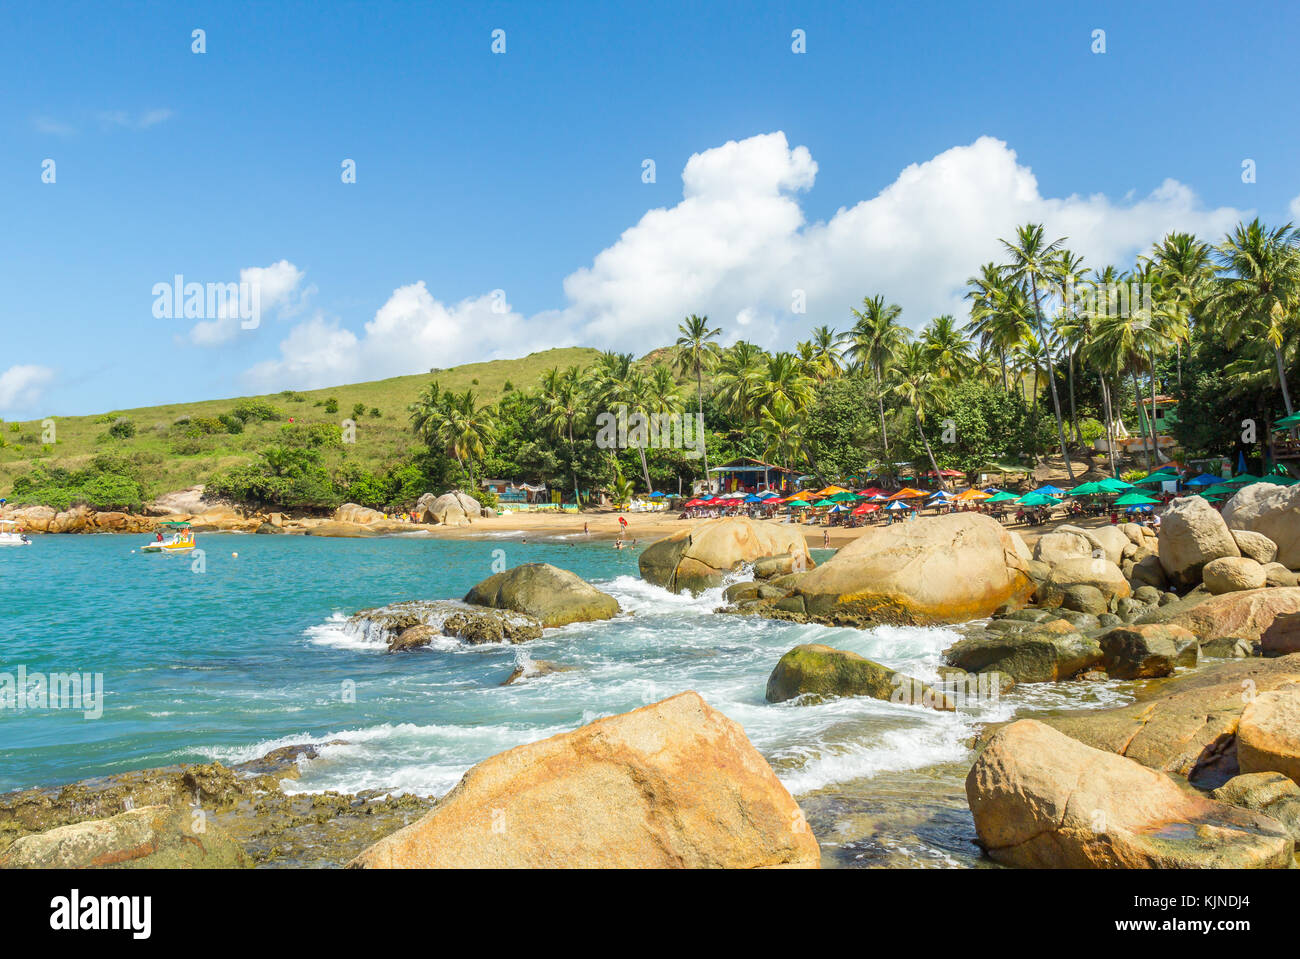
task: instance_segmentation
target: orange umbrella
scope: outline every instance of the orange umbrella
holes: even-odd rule
[[[890,500],[897,500],[924,497],[930,495],[925,492],[914,488],[907,487],[889,497]]]
[[[970,488],[957,495],[955,499],[966,501],[976,501],[990,498],[992,494],[990,494],[978,488]]]
[[[812,495],[820,497],[826,497],[834,495],[838,493],[848,492],[850,491],[838,486],[832,485]]]

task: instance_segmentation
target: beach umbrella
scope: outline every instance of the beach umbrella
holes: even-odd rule
[[[1059,505],[1060,501],[1037,490],[1023,496],[1018,499],[1019,505],[1032,507],[1052,505],[1051,506]]]
[[[848,511],[849,507],[843,504],[837,504],[831,508],[829,512],[834,513],[838,513]]]
[[[1291,486],[1300,481],[1293,477],[1277,474],[1271,474],[1264,477],[1262,481],[1268,483],[1284,486]]]
[[[1103,493],[1105,491],[1098,482],[1087,482],[1075,487],[1069,491],[1069,495],[1075,497],[1087,495],[1095,495]]]
[[[894,501],[886,508],[892,511],[909,509],[910,507],[906,504],[900,501]]]
[[[1165,482],[1176,481],[1178,475],[1167,470],[1161,470],[1153,472],[1142,478],[1135,481],[1135,485],[1157,485]]]
[[[849,492],[849,491],[840,486],[832,485],[812,495],[819,496],[828,497],[838,493]]]
[[[1044,486],[1040,487],[1033,491],[1035,493],[1056,497],[1062,496],[1066,491],[1054,485],[1049,484]]]
[[[1186,486],[1211,486],[1219,484],[1222,478],[1205,472],[1198,476],[1191,479],[1186,482]]]
[[[991,504],[1017,500],[1019,497],[1015,494],[1007,491],[999,490],[986,501]]]
[[[708,501],[697,498],[693,498],[684,504],[685,507],[696,507],[704,504]]]
[[[755,504],[765,502],[762,498],[756,495],[751,495],[745,496],[744,502],[748,504]]]
[[[757,494],[761,499],[779,498],[779,494],[772,490],[769,489]]]
[[[785,502],[787,506],[793,509],[797,509],[810,508],[810,504],[805,501],[795,498],[796,499],[786,500]]]
[[[1110,493],[1118,493],[1132,488],[1134,485],[1115,478],[1106,478],[1098,482],[1098,486],[1102,488],[1103,492]]]
[[[859,491],[860,496],[868,498],[880,495],[887,495],[884,490],[877,487],[869,487]]]
[[[843,502],[856,501],[858,498],[857,494],[850,491],[843,491],[827,497],[832,501],[839,503]]]
[[[1202,492],[1195,494],[1206,500],[1212,502],[1218,502],[1223,500],[1224,496],[1210,494],[1206,492]]]
[[[890,500],[896,500],[918,498],[922,498],[928,495],[925,491],[909,487],[906,487],[889,497]]]
[[[823,499],[813,504],[814,508],[832,507],[838,504],[829,499]]]
[[[1141,493],[1133,492],[1120,497],[1115,501],[1114,506],[1150,505],[1160,502]]]
[[[970,488],[956,495],[956,499],[962,501],[978,501],[988,499],[992,495],[982,490],[975,488]]]
[[[863,503],[852,510],[852,515],[864,515],[881,509],[878,505],[869,503]]]
[[[1274,429],[1287,429],[1300,426],[1300,413],[1295,413],[1280,419],[1273,424]]]
[[[1263,478],[1247,473],[1242,473],[1222,482],[1225,485],[1244,485],[1260,481]]]
[[[870,497],[871,500],[878,501],[885,501],[890,499],[890,496],[883,492]]]

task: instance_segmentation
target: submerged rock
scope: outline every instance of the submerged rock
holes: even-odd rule
[[[707,520],[652,543],[638,557],[640,575],[646,581],[676,593],[686,591],[697,593],[721,586],[725,575],[744,564],[763,562],[762,577],[785,575],[810,569],[815,565],[811,559],[803,533],[795,526],[736,517]]]
[[[862,696],[901,703],[926,706],[943,711],[954,711],[955,705],[945,694],[931,688],[908,676],[869,660],[855,653],[820,644],[804,644],[796,647],[784,654],[769,677],[766,688],[767,702],[778,703],[804,696],[811,702],[832,698]]]
[[[345,630],[363,640],[387,645],[391,653],[426,646],[440,636],[457,638],[472,644],[491,642],[521,643],[541,638],[543,625],[536,618],[516,612],[469,605],[458,601],[438,600],[434,601],[412,600],[360,611],[352,616],[344,626]]]
[[[1007,865],[1036,868],[1287,868],[1293,863],[1294,841],[1282,825],[1259,813],[1190,794],[1165,775],[1117,755],[1086,746],[1035,720],[1020,720],[998,731],[978,758],[966,779],[966,791],[980,843],[990,858]]]
[[[360,868],[617,868],[818,866],[821,852],[796,803],[738,725],[708,706],[697,693],[688,692],[631,712],[603,719],[573,731],[512,749],[479,763],[421,820],[375,843],[349,865]]]
[[[1035,588],[1029,574],[1030,556],[1022,541],[990,517],[975,513],[956,513],[868,529],[821,566],[802,577],[795,588],[809,617],[827,623],[865,622],[926,625],[962,622],[990,616],[1001,608],[1023,606]]]
[[[617,600],[587,583],[575,574],[546,563],[531,563],[518,566],[492,576],[475,585],[464,597],[464,602],[474,605],[515,611],[536,618],[544,627],[553,628],[577,622],[599,621],[612,618],[620,612]]]

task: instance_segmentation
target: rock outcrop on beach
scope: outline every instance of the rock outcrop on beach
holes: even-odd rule
[[[1210,793],[1213,799],[1259,812],[1283,825],[1295,840],[1300,841],[1300,785],[1282,773],[1265,772],[1244,774],[1235,777]]]
[[[531,563],[517,566],[494,575],[475,585],[464,597],[464,603],[496,609],[510,610],[533,617],[545,627],[554,628],[577,622],[587,622],[613,618],[620,612],[617,600],[587,583],[575,574],[546,563]]]
[[[1041,626],[1029,624],[1022,630],[968,637],[943,650],[945,662],[969,673],[999,672],[1008,675],[1018,683],[1040,683],[1068,680],[1100,664],[1104,655],[1097,640],[1085,637],[1065,621],[1058,620]]]
[[[836,624],[885,623],[924,625],[962,622],[988,616],[1002,607],[1023,605],[1035,589],[1027,568],[1031,558],[1023,542],[990,517],[975,513],[954,513],[868,529],[822,565],[801,578],[794,589],[809,619]]]
[[[798,527],[742,517],[712,519],[698,523],[653,543],[644,549],[638,559],[640,574],[646,581],[676,593],[686,591],[697,593],[721,586],[725,575],[745,564],[771,559],[780,560],[784,572],[807,570],[813,566],[803,534]]]
[[[1272,623],[1262,632],[1260,640],[1260,653],[1266,656],[1280,656],[1300,652],[1300,612],[1295,613],[1284,613],[1276,615]]]
[[[0,868],[213,868],[230,869],[250,866],[251,862],[241,847],[230,839],[202,810],[187,809],[182,806],[156,805],[129,810],[105,819],[94,819],[62,826],[19,838],[0,855]]]
[[[981,846],[993,860],[1007,865],[1036,868],[1287,868],[1293,864],[1294,841],[1285,827],[1263,814],[1189,793],[1164,774],[1113,753],[1089,747],[1035,720],[1020,720],[998,731],[978,758],[966,779],[966,791]]]
[[[1213,788],[1239,773],[1236,737],[1238,725],[1251,697],[1300,680],[1300,654],[1272,659],[1253,658],[1220,663],[1168,680],[1152,689],[1139,691],[1137,702],[1106,709],[1086,709],[1042,717],[1043,722],[1085,744],[1128,757],[1144,765],[1180,775]]]
[[[334,522],[367,525],[386,522],[386,518],[382,512],[353,503],[346,503],[336,509],[331,517]]]
[[[1036,598],[1038,605],[1045,608],[1064,606],[1084,612],[1098,612],[1114,611],[1117,601],[1130,595],[1133,589],[1119,567],[1107,558],[1088,556],[1089,557],[1067,558],[1054,565],[1046,581],[1037,587]],[[1101,609],[1082,608],[1085,604],[1080,602],[1080,597],[1091,593],[1084,593],[1085,588],[1100,597]]]
[[[697,693],[687,692],[649,706],[595,722],[570,732],[512,749],[477,764],[424,818],[366,848],[350,865],[359,868],[694,868],[817,867],[821,851],[797,804],[737,724],[707,705]]]
[[[1203,567],[1211,561],[1223,557],[1236,557],[1242,555],[1224,517],[1208,502],[1197,495],[1174,499],[1163,515],[1158,535],[1158,553],[1161,564],[1170,581],[1182,588],[1200,583]]]
[[[173,491],[159,496],[144,506],[145,514],[152,516],[168,516],[183,515],[188,516],[202,513],[216,504],[205,499],[205,486],[198,485],[181,490]]]
[[[854,653],[820,644],[806,644],[795,647],[782,656],[768,679],[765,699],[774,704],[806,696],[805,703],[814,703],[828,699],[852,696],[863,696],[910,705],[920,705],[944,711],[953,711],[955,706],[950,698],[912,678]]]
[[[1272,772],[1281,773],[1300,784],[1300,682],[1292,682],[1262,693],[1246,705],[1237,728],[1237,755],[1239,767],[1243,773]]]
[[[1267,575],[1263,566],[1255,560],[1244,556],[1237,557],[1221,557],[1206,563],[1202,571],[1202,581],[1208,592],[1214,595],[1247,590],[1262,589],[1267,586]]]
[[[1177,666],[1194,667],[1199,663],[1200,645],[1194,634],[1181,627],[1163,624],[1115,626],[1097,639],[1103,654],[1101,665],[1111,679],[1155,678],[1172,675]]]
[[[1276,546],[1276,554],[1272,559],[1292,570],[1300,570],[1300,484],[1286,487],[1270,483],[1261,482],[1247,485],[1236,492],[1224,506],[1222,515],[1226,525],[1235,530],[1242,530],[1262,534]]]
[[[1230,592],[1204,600],[1172,618],[1171,623],[1188,629],[1204,641],[1229,636],[1257,642],[1279,614],[1300,612],[1300,587],[1274,588]]]
[[[489,514],[476,499],[459,490],[454,490],[437,496],[431,493],[423,494],[417,502],[415,512],[417,521],[451,527],[459,527],[468,526]]]

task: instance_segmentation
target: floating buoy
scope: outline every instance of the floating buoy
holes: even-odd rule
[[[236,552],[232,553],[232,558],[238,559],[238,554],[239,553]]]

